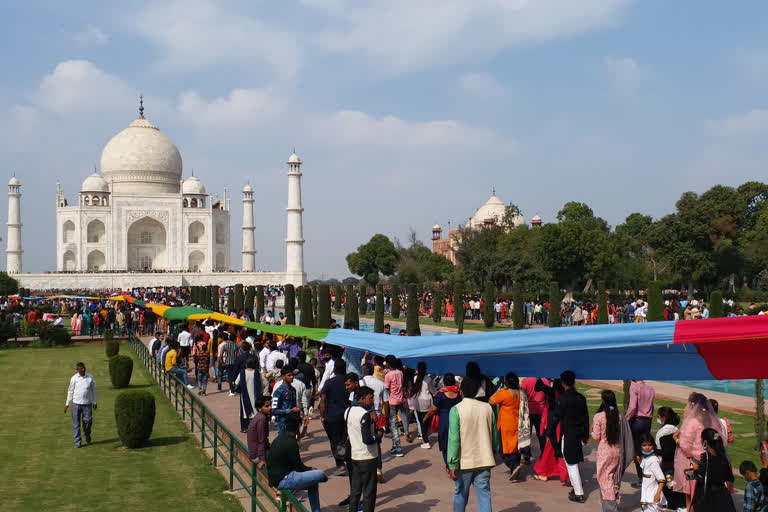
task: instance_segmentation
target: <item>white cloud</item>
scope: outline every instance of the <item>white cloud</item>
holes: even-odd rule
[[[328,25],[313,37],[315,45],[324,51],[346,55],[362,55],[371,58],[377,71],[398,73],[461,60],[477,55],[491,55],[502,49],[577,35],[592,30],[614,25],[618,22],[630,0],[583,0],[576,2],[569,0],[478,0],[471,2],[460,0],[393,0],[366,5],[356,0],[335,0],[327,4],[314,0],[303,0],[306,5],[319,9],[327,16]]]
[[[469,95],[484,98],[495,98],[503,95],[505,91],[504,86],[492,75],[488,73],[481,73],[473,72],[462,75],[460,79],[460,85],[463,91]]]
[[[754,109],[745,113],[729,116],[723,119],[707,121],[706,125],[712,132],[719,135],[734,136],[745,136],[757,134],[768,133],[768,109]]]
[[[250,15],[226,11],[224,4],[207,0],[175,0],[170,2],[161,2],[152,5],[139,15],[130,17],[129,29],[158,47],[161,53],[158,69],[171,72],[203,69],[211,65],[224,63],[255,68],[266,66],[269,76],[287,79],[293,78],[300,68],[301,54],[299,42],[300,31],[290,31]]]
[[[629,57],[621,57],[607,56],[603,58],[603,65],[610,78],[618,88],[628,92],[634,91],[648,81],[653,75],[652,71],[639,63],[637,60]]]
[[[104,45],[108,40],[108,36],[102,29],[93,26],[89,26],[85,29],[75,34],[74,36],[75,42],[81,46]]]
[[[179,114],[188,118],[198,125],[207,129],[216,126],[239,126],[245,123],[261,123],[273,121],[283,108],[283,103],[279,96],[275,95],[268,89],[234,89],[225,97],[219,97],[209,101],[204,101],[196,91],[190,90],[181,94],[178,104]]]

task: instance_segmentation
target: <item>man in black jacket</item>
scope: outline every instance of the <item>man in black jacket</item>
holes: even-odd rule
[[[561,381],[564,391],[557,400],[552,423],[548,428],[555,432],[559,423],[561,428],[561,436],[558,441],[565,461],[570,481],[573,487],[568,497],[570,501],[581,503],[586,501],[578,465],[584,460],[582,448],[582,443],[587,444],[589,437],[589,416],[586,398],[575,390],[575,374],[571,371],[566,371],[561,374]]]
[[[244,340],[240,345],[241,354],[234,361],[231,375],[232,381],[238,376],[240,371],[246,367],[246,362],[250,359],[254,359],[256,363],[255,367],[258,375],[259,373],[259,361],[257,356],[251,353],[251,344]],[[256,396],[261,396],[261,379],[256,379],[259,387],[256,391]]]
[[[311,512],[320,512],[319,489],[318,483],[327,482],[327,477],[323,471],[313,469],[304,465],[300,458],[299,448],[296,437],[300,422],[298,415],[289,415],[285,421],[285,431],[279,435],[271,444],[267,459],[267,466],[270,486],[279,490],[284,489],[296,490],[307,489],[310,503]]]

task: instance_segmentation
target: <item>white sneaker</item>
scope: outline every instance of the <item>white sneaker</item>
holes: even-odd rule
[[[196,388],[195,387],[194,385],[189,384],[188,383],[187,388],[192,389]]]
[[[432,446],[428,443],[422,443],[420,446],[420,448],[425,449],[430,449],[431,447]]]
[[[231,397],[235,396],[235,394],[231,392],[229,392],[229,396]]]

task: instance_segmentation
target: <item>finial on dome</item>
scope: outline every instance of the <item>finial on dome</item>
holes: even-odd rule
[[[140,95],[139,117],[140,119],[144,119],[144,110],[143,99],[143,95]]]
[[[492,189],[492,195],[494,196],[496,195],[495,190],[495,186],[493,186]]]
[[[194,174],[194,167],[193,169],[192,167],[191,172],[192,177],[196,176]]]

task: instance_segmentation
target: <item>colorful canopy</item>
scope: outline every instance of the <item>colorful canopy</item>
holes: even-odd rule
[[[554,376],[566,369],[573,370],[581,379],[625,379],[686,380],[768,378],[768,315],[689,321],[587,326],[551,329],[537,329],[412,338],[341,329],[313,329],[290,325],[278,326],[249,322],[242,323],[245,327],[285,335],[308,338],[336,345],[364,350],[380,355],[393,354],[410,366],[415,366],[418,361],[425,361],[431,373],[451,372],[462,375],[467,361],[477,361],[487,375],[502,375],[512,370],[521,375]],[[221,315],[218,320],[233,323],[237,319],[195,308],[172,308],[163,315],[167,318],[188,318],[190,314]],[[170,312],[182,309],[188,314],[184,317]]]

